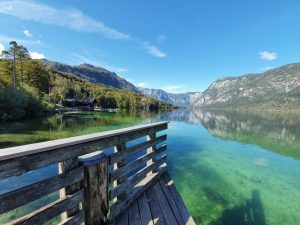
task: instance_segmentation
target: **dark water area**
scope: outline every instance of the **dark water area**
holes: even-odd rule
[[[87,113],[57,115],[36,120],[0,124],[0,148],[8,147],[98,132],[132,126],[139,124],[166,120],[170,121],[168,133],[168,151],[167,156],[169,172],[197,224],[212,225],[299,225],[300,216],[300,115],[292,112],[282,113],[269,111],[251,112],[187,110],[178,110],[173,112],[161,113],[131,112],[104,113],[86,112]],[[22,176],[0,181],[0,193],[4,192],[57,173],[57,166],[53,166]],[[0,218],[1,224],[7,221],[13,215],[7,214]],[[14,214],[21,214],[25,212],[23,208]]]

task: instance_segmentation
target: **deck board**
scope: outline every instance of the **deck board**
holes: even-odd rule
[[[121,225],[134,224],[145,225],[196,225],[189,213],[173,182],[167,172],[161,176],[147,191],[140,195],[138,199],[136,200],[125,210],[116,218],[116,222],[111,224]]]

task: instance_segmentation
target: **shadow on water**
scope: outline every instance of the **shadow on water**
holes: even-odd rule
[[[250,199],[245,201],[244,203],[234,208],[225,210],[222,215],[218,220],[211,223],[210,225],[267,225],[266,223],[264,211],[261,200],[260,196],[260,192],[257,190],[252,190],[252,195]]]

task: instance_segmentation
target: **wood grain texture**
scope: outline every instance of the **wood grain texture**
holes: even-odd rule
[[[166,225],[166,223],[157,198],[153,188],[149,188],[146,192],[149,200],[149,205],[153,221],[155,225]]]
[[[126,200],[120,201],[115,202],[110,208],[111,209],[110,211],[109,218],[112,219],[119,215],[123,210],[124,210],[135,200],[145,191],[150,187],[167,171],[167,167],[166,166],[162,166],[158,171],[158,172],[148,177],[146,177],[134,187],[132,193],[128,197]]]
[[[154,169],[158,169],[160,166],[166,162],[166,155],[164,155],[154,163],[153,163],[142,169],[135,174],[126,179],[125,181],[116,187],[111,190],[109,195],[110,197],[110,199],[112,199],[116,197],[132,187],[133,185],[145,177],[148,173]]]
[[[22,188],[2,195],[0,197],[0,213],[4,213],[33,201],[54,192],[62,188],[82,180],[84,176],[83,171],[83,166],[75,169],[47,179]]]
[[[160,179],[165,179],[166,184],[168,188],[169,188],[174,199],[180,212],[182,217],[184,221],[184,224],[189,225],[195,225],[195,223],[189,212],[177,190],[172,179],[170,177],[168,173],[165,173],[163,177]]]
[[[132,155],[144,150],[152,146],[160,143],[168,139],[166,134],[156,138],[155,140],[149,140],[131,147],[127,148],[126,151],[115,152],[114,154],[110,155],[110,164],[113,164],[117,162],[125,159]]]
[[[110,176],[110,181],[113,181],[130,173],[131,173],[131,171],[136,169],[141,166],[144,162],[146,162],[150,159],[151,159],[156,156],[154,155],[160,154],[166,151],[167,147],[166,145],[163,145],[154,152],[151,152],[138,158],[132,162],[128,163],[123,167],[116,170],[112,171],[112,174]]]
[[[42,224],[55,217],[65,211],[73,208],[77,205],[83,200],[84,194],[83,190],[81,190],[76,193],[72,195],[65,196],[64,198],[57,200],[52,203],[45,206],[37,210],[32,213],[26,215],[12,222],[7,224],[8,225],[27,225],[38,224]]]
[[[58,224],[59,225],[79,225],[83,223],[85,219],[84,215],[84,211],[82,210],[80,211],[75,215],[71,217],[70,217]]]
[[[147,197],[145,191],[138,199],[138,203],[140,214],[141,220],[141,224],[144,225],[154,225],[154,222],[153,222],[151,213],[149,205],[149,201]]]

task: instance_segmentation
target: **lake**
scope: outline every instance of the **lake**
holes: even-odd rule
[[[181,110],[159,114],[142,112],[95,113],[91,112],[50,116],[45,118],[18,122],[1,124],[0,131],[0,148],[8,147],[61,138],[97,132],[131,126],[139,124],[166,120],[170,121],[168,132],[168,151],[167,155],[169,172],[197,224],[212,225],[299,225],[300,216],[300,114],[291,112],[284,113],[267,111],[246,112],[228,111],[186,110]],[[42,176],[49,176],[57,172],[57,167],[50,166],[35,173],[0,181],[0,193],[28,184]],[[15,217],[9,213],[0,217],[1,224]]]

